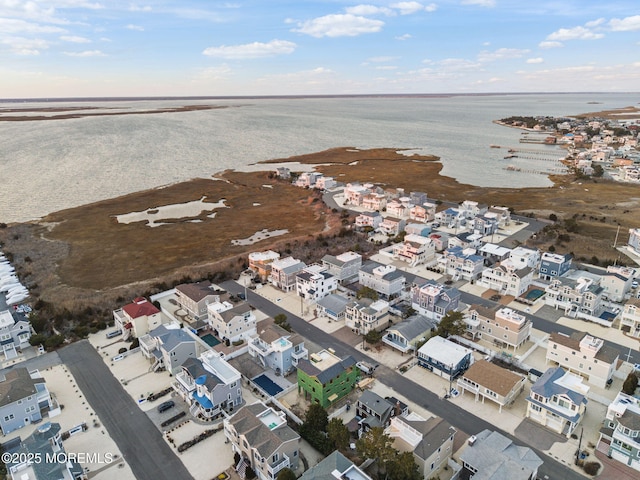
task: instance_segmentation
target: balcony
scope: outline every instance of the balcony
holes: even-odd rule
[[[297,352],[294,350],[291,355],[292,357],[296,362],[301,359],[308,358],[308,351],[305,347],[301,347]]]
[[[177,381],[177,385],[179,388],[187,393],[193,392],[196,387],[195,383],[191,376],[186,374],[183,370],[175,375]]]
[[[405,342],[404,340],[400,340],[396,337],[388,334],[383,336],[382,341],[386,344],[404,353],[410,350],[413,350],[413,347]]]
[[[268,465],[267,469],[269,473],[270,478],[275,479],[280,471],[285,468],[289,468],[291,464],[288,456],[283,453],[281,458],[277,461],[273,463]]]
[[[115,325],[115,327],[119,329],[124,330],[124,326],[129,320],[124,313],[123,309],[113,310],[113,314]]]

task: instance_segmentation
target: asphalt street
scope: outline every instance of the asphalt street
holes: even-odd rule
[[[376,377],[387,386],[400,393],[413,402],[427,409],[436,415],[445,419],[458,429],[469,434],[477,433],[485,429],[496,430],[519,444],[523,443],[519,439],[452,403],[442,399],[437,395],[408,379],[384,365],[380,365],[376,372]],[[338,356],[343,357],[351,354],[356,360],[375,361],[359,351],[328,333],[317,328],[303,319],[286,311],[249,289],[247,299],[254,307],[271,316],[283,313],[287,316],[287,321],[297,333],[325,348],[333,348]],[[535,450],[540,457],[544,461],[544,465],[539,469],[539,477],[551,480],[584,480],[583,476],[539,451]],[[245,292],[244,286],[232,281],[221,283],[220,286],[230,292],[236,294]]]
[[[159,430],[138,406],[110,371],[94,347],[85,339],[65,347],[59,351],[60,360],[68,367],[89,403],[99,417],[111,437],[115,442],[132,470],[137,480],[188,480],[194,478],[164,440]]]

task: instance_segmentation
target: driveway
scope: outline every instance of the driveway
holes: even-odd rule
[[[159,480],[194,479],[162,437],[160,432],[148,416],[140,408],[112,374],[98,353],[87,340],[82,340],[59,350],[60,359],[69,369],[86,398],[119,448],[137,480]]]

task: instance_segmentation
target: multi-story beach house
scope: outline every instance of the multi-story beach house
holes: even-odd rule
[[[532,323],[525,315],[510,308],[500,306],[488,307],[478,304],[473,304],[469,309],[464,319],[467,326],[467,333],[472,339],[481,338],[501,348],[511,348],[515,350],[521,347],[530,337],[532,327]]]
[[[209,349],[198,358],[190,358],[185,361],[175,376],[175,381],[172,385],[175,391],[189,406],[189,412],[195,417],[210,419],[220,416],[223,411],[229,413],[238,408],[243,402],[241,383],[241,374],[223,358],[221,354]]]
[[[436,263],[436,254],[434,242],[430,238],[412,234],[407,234],[402,242],[393,244],[392,249],[393,258],[405,262],[411,267],[419,265],[431,265]]]
[[[181,309],[186,311],[190,319],[194,322],[205,322],[208,317],[208,312],[207,307],[210,303],[219,302],[221,297],[225,292],[219,289],[208,280],[199,282],[180,284],[175,287],[176,300]]]
[[[481,274],[484,268],[484,258],[476,253],[476,249],[464,249],[460,247],[453,247],[447,249],[444,253],[442,258],[443,268],[444,272],[451,277],[455,281],[462,279],[469,281],[477,279]]]
[[[626,303],[620,316],[619,328],[633,337],[640,338],[640,298],[631,298]]]
[[[466,219],[458,208],[447,208],[447,209],[437,212],[435,216],[435,220],[440,223],[443,227],[452,228],[456,229],[466,224]]]
[[[0,311],[0,344],[2,347],[2,353],[5,360],[15,358],[23,348],[31,347],[29,341],[31,337],[31,327],[29,321],[24,318],[15,319],[10,310]]]
[[[596,449],[606,454],[610,457],[640,472],[640,400],[636,397],[619,392],[615,399],[608,407],[606,416]]]
[[[386,208],[387,202],[387,197],[384,193],[371,192],[363,195],[361,206],[365,209],[369,211],[382,211]]]
[[[510,258],[514,265],[514,268],[518,269],[528,267],[532,269],[536,269],[540,261],[540,251],[536,249],[532,249],[524,247],[519,246],[511,250],[509,259]]]
[[[485,265],[488,266],[494,265],[495,263],[503,261],[509,258],[510,253],[511,249],[496,244],[490,243],[486,243],[477,250],[478,254],[482,256],[485,260]]]
[[[436,209],[436,205],[431,203],[420,203],[418,204],[414,204],[409,210],[409,218],[414,221],[424,223],[431,222],[435,219]]]
[[[177,324],[165,324],[158,327],[139,339],[140,350],[144,357],[150,360],[151,364],[151,371],[158,371],[163,369],[173,374],[180,370],[184,362],[190,358],[197,358],[210,348],[207,344],[187,328],[182,328]]]
[[[466,371],[473,362],[474,358],[471,350],[458,344],[439,336],[434,336],[429,339],[418,351],[417,357],[418,365],[448,380],[453,380]]]
[[[303,338],[298,334],[288,332],[278,325],[272,324],[260,331],[258,336],[249,341],[249,355],[257,360],[259,364],[274,371],[278,375],[287,375],[295,369],[299,360],[308,358],[308,352],[305,347]]]
[[[355,227],[360,230],[367,229],[377,230],[382,222],[384,218],[379,212],[361,212],[355,219]]]
[[[350,356],[341,359],[329,350],[324,350],[310,355],[308,360],[302,359],[298,362],[297,377],[298,393],[304,392],[305,399],[327,408],[352,391],[360,375],[360,370],[355,366],[356,360]]]
[[[43,417],[54,405],[44,379],[37,370],[30,372],[24,367],[16,367],[10,370],[6,370],[0,373],[0,427],[3,435],[7,435],[11,432],[27,425],[41,421]]]
[[[603,299],[604,289],[595,281],[591,278],[585,276],[581,276],[576,280],[564,277],[553,279],[550,284],[545,289],[545,303],[558,309],[564,310],[565,314],[570,317],[583,316],[591,316],[598,317],[604,308],[602,303]]]
[[[477,201],[466,200],[459,204],[458,209],[459,211],[465,218],[470,219],[480,216],[486,213],[488,209],[488,205],[480,204]]]
[[[262,281],[266,281],[269,277],[271,272],[272,263],[280,258],[280,253],[268,250],[261,252],[251,252],[248,257],[249,265],[248,269],[254,272],[254,276],[258,278]]]
[[[504,406],[511,405],[523,390],[526,384],[526,377],[498,366],[486,360],[482,359],[473,363],[457,380],[457,384],[463,393],[466,391],[472,393],[475,397],[476,402],[481,400],[484,405],[485,398],[498,404],[500,413]]]
[[[497,218],[499,226],[501,227],[509,225],[511,220],[511,213],[508,207],[502,206],[491,206],[488,210],[486,215],[496,216],[494,217]]]
[[[144,297],[137,297],[130,303],[119,309],[113,311],[114,320],[116,329],[122,331],[125,339],[132,336],[138,338],[148,333],[159,326],[163,323],[162,315],[159,309]]]
[[[472,221],[472,228],[473,232],[482,236],[488,236],[493,234],[497,232],[499,228],[499,223],[497,217],[486,212],[486,214],[476,217]]]
[[[374,427],[385,428],[389,425],[391,418],[401,413],[401,409],[396,410],[397,406],[394,402],[388,400],[374,392],[369,390],[364,390],[356,402],[355,408],[356,416],[360,418],[359,423],[358,437],[362,437],[367,431]]]
[[[601,276],[600,285],[604,290],[604,294],[610,301],[619,302],[623,301],[632,288],[635,274],[635,269],[623,266],[615,266],[611,265],[607,267],[607,271]]]
[[[336,278],[340,284],[350,283],[358,278],[358,273],[362,265],[362,255],[352,251],[348,251],[336,256],[332,255],[325,255],[322,259],[322,264],[330,274],[336,277]]]
[[[365,184],[363,185],[355,183],[347,183],[343,191],[345,205],[354,206],[358,206],[362,205],[362,202],[365,195],[369,193],[373,190],[373,184]]]
[[[386,210],[387,214],[397,219],[403,219],[409,215],[410,207],[406,203],[402,202],[398,199],[393,199],[387,202]]]
[[[454,287],[447,286],[439,283],[433,280],[427,280],[420,283],[414,283],[411,288],[411,305],[414,310],[423,315],[428,319],[438,323],[447,312],[458,310],[461,294],[459,290]]]
[[[290,256],[285,258],[277,260],[271,263],[270,283],[275,287],[286,292],[294,290],[296,286],[296,275],[306,268],[306,264],[299,260]]]
[[[582,377],[566,372],[562,367],[555,367],[547,370],[535,383],[531,388],[530,394],[527,398],[527,408],[526,417],[557,433],[570,437],[584,416],[586,410],[589,387],[582,382]]]
[[[478,282],[478,284],[487,288],[495,290],[502,295],[509,295],[518,297],[527,291],[533,279],[534,270],[530,267],[517,268],[511,257],[491,267],[487,267],[482,271],[482,275]]]
[[[392,216],[388,216],[383,219],[378,228],[378,231],[389,236],[396,236],[403,231],[406,223],[404,219]]]
[[[256,335],[256,318],[250,305],[246,301],[242,301],[235,304],[225,301],[221,303],[213,303],[208,305],[209,316],[208,321],[210,326],[221,340],[231,343],[242,340],[247,341]]]
[[[538,272],[538,277],[544,280],[549,281],[557,277],[561,277],[571,269],[572,257],[570,254],[559,254],[548,252],[544,252],[541,257]]]
[[[413,412],[405,416],[395,416],[390,419],[390,424],[383,432],[393,439],[393,447],[400,452],[411,452],[423,479],[437,478],[438,472],[446,466],[453,452],[453,446],[456,430],[446,421],[439,417],[432,417],[427,420]]]
[[[368,261],[364,263],[359,271],[358,279],[361,286],[370,288],[377,292],[382,299],[388,300],[401,294],[404,288],[406,279],[402,272],[392,265],[384,265],[374,261]]]
[[[298,469],[299,459],[300,436],[287,425],[286,415],[259,402],[243,407],[230,417],[225,419],[223,423],[225,436],[231,444],[233,451],[239,454],[241,458],[235,468],[241,478],[245,478],[247,467],[251,468],[259,480],[275,480],[282,469],[288,468],[294,471]]]
[[[317,178],[314,187],[315,189],[323,191],[331,189],[336,187],[337,183],[333,177],[329,177],[322,175]]]
[[[359,335],[365,335],[372,330],[380,331],[388,326],[390,318],[389,309],[389,303],[384,300],[373,300],[369,298],[361,298],[350,302],[346,307],[345,314],[345,326],[349,327],[355,333]]]
[[[629,229],[629,235],[628,246],[635,254],[640,255],[640,228],[635,228],[633,229]]]
[[[450,236],[448,242],[448,248],[459,247],[463,249],[471,248],[478,249],[482,244],[482,235],[472,232],[465,232],[467,231]]]
[[[299,296],[310,302],[315,302],[334,292],[338,289],[338,278],[327,271],[327,268],[319,264],[315,264],[308,266],[296,275],[296,291]]]
[[[441,252],[448,248],[449,236],[446,232],[434,232],[428,235],[433,242],[437,252]]]
[[[546,361],[554,365],[559,365],[569,372],[579,375],[592,385],[604,389],[612,380],[617,367],[620,353],[613,347],[605,345],[603,340],[584,332],[574,332],[570,335],[556,332],[551,332],[547,346]]]
[[[319,178],[320,178],[324,175],[319,172],[302,172],[297,178],[294,183],[295,186],[305,188],[314,188]]]
[[[420,314],[416,314],[398,323],[391,325],[386,331],[382,339],[382,342],[403,353],[410,351],[415,351],[417,344],[430,336],[436,328],[436,322]]]

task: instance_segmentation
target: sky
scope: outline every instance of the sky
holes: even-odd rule
[[[136,2],[115,0],[0,0],[0,98],[33,98],[131,96],[200,96],[401,94],[525,92],[640,92],[640,2],[636,0],[443,0],[429,1],[255,0],[165,0]]]

